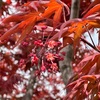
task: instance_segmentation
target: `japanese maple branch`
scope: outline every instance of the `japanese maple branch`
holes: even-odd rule
[[[1,9],[3,2],[2,4],[2,0],[0,0],[0,7]]]
[[[32,67],[34,67],[31,72],[29,83],[27,87],[26,92],[23,98],[21,99],[24,100],[32,100],[33,93],[33,89],[34,85],[36,82],[36,75],[34,74],[35,70],[35,68],[34,70],[35,66]]]
[[[95,47],[96,47],[91,35],[89,30],[87,26],[86,29],[92,42],[94,46]]]
[[[84,43],[85,42],[94,49],[100,53],[100,51],[96,46],[94,42],[90,32],[88,28],[89,27],[86,27],[87,31],[92,42],[92,43],[91,45],[88,41],[87,43],[85,39]],[[93,45],[92,46],[92,44],[93,44]]]
[[[63,2],[60,0],[56,0],[57,2],[63,5],[66,9],[68,13],[66,14],[69,15],[70,14],[70,10],[68,6]]]
[[[94,46],[86,40],[82,38],[81,37],[81,41],[82,41],[87,44],[92,48],[98,52],[100,53],[100,50],[95,46]]]

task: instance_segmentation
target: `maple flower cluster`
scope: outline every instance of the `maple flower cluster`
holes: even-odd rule
[[[60,55],[59,51],[61,50],[59,50],[62,44],[61,42],[57,41],[53,41],[53,40],[45,42],[41,40],[36,40],[33,42],[34,48],[33,47],[32,52],[28,55],[30,59],[31,65],[31,66],[35,67],[36,71],[36,75],[41,74],[39,73],[47,71],[52,72],[57,72],[59,70],[58,61],[63,60],[63,56],[62,52]],[[20,65],[24,65],[24,67],[26,66],[22,63],[26,61],[21,60],[19,64]]]
[[[39,34],[41,34],[41,36],[36,38],[35,39],[31,33],[30,36],[27,37],[21,44],[20,46],[23,51],[24,56],[25,54],[27,52],[26,57],[25,56],[23,58],[25,59],[20,59],[19,63],[19,67],[22,69],[28,70],[26,69],[34,68],[36,72],[36,75],[40,75],[41,72],[45,72],[46,71],[51,72],[55,72],[59,71],[59,67],[58,63],[61,59],[62,61],[64,57],[64,53],[62,52],[60,52],[60,50],[62,47],[62,43],[59,41],[49,40],[50,37],[49,36],[45,36],[46,33],[45,30],[48,27],[45,25],[41,27],[40,26],[39,28],[41,28],[42,31],[39,31],[38,35]],[[35,33],[37,29],[38,31],[38,29],[38,27],[34,27],[34,28]],[[23,49],[25,49],[26,47],[26,52]],[[31,37],[31,41],[30,39]]]

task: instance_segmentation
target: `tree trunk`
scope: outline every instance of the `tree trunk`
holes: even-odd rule
[[[35,70],[34,68],[31,72],[31,76],[29,82],[29,84],[28,84],[26,92],[23,98],[21,99],[24,100],[32,100],[33,93],[33,89],[34,85],[36,82],[36,77],[34,73],[35,71]]]
[[[72,4],[71,9],[70,19],[78,18],[79,16],[80,4],[80,0],[72,0]]]
[[[73,71],[72,73],[72,67],[73,53],[73,46],[72,45],[68,45],[68,46],[62,49],[61,51],[65,52],[66,54],[64,58],[64,60],[59,62],[60,72],[61,70],[63,80],[65,85],[69,82],[68,81],[72,75]],[[72,0],[71,11],[70,19],[78,18],[79,16],[80,2],[80,0]]]
[[[0,10],[2,6],[2,0],[0,0]]]

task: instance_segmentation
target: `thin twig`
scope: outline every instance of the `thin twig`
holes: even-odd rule
[[[96,30],[98,34],[98,46],[100,43],[100,30],[97,30],[97,27]]]
[[[66,18],[64,7],[63,8],[63,17],[65,23],[67,21]]]
[[[68,6],[63,2],[60,0],[56,0],[57,2],[63,5],[66,9],[68,13],[67,15],[71,14],[70,13],[70,10]]]
[[[81,37],[81,41],[82,41],[87,44],[92,48],[98,52],[100,53],[100,50],[94,46],[86,40],[82,38]]]
[[[44,47],[53,33],[57,28],[58,27],[62,24],[60,24],[54,28],[53,29],[50,33],[46,39],[46,40],[43,47],[41,49],[39,53],[40,56],[42,52],[44,48]]]
[[[89,31],[88,27],[85,26],[90,38],[94,46],[95,48],[96,46],[94,42],[90,32]]]

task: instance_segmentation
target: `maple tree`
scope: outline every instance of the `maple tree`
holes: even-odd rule
[[[0,99],[3,100],[3,98],[10,100],[37,100],[41,99],[46,100],[50,99],[51,100],[58,100],[56,99],[64,100],[82,100],[86,99],[91,100],[100,100],[100,74],[99,76],[100,70],[100,42],[99,44],[100,38],[100,13],[99,9],[100,5],[100,0],[81,0],[76,4],[73,4],[79,9],[75,9],[72,2],[77,0],[62,0],[15,0],[14,2],[12,0],[1,1],[0,2],[0,16],[1,14],[0,21]],[[61,97],[60,89],[56,86],[60,87],[61,84],[63,90],[66,94]],[[96,45],[93,38],[93,34],[98,34],[96,39],[98,39],[98,44]],[[71,50],[63,52],[64,48],[69,47],[67,46],[71,45]],[[66,65],[66,63],[71,67],[71,69],[67,66],[62,67],[62,63],[64,60],[67,62],[63,63]],[[90,37],[91,43],[87,38],[86,34],[88,34],[88,38]],[[66,54],[67,54],[69,60],[65,60]],[[45,86],[53,88],[51,89],[46,89]],[[68,68],[68,72],[64,71]],[[67,75],[68,79],[64,76]],[[88,49],[90,45],[91,49]],[[57,76],[58,72],[60,74]],[[71,58],[69,57],[74,56]],[[69,49],[64,49],[67,50]]]

